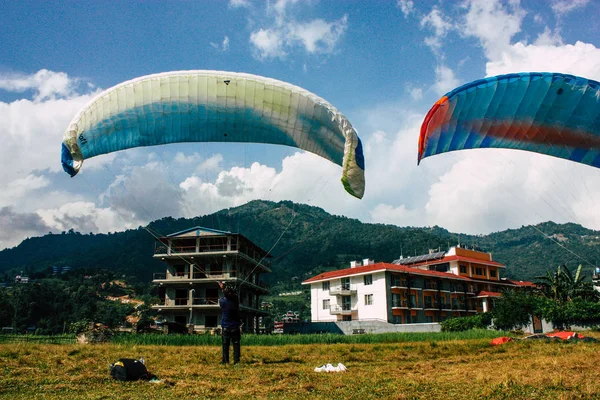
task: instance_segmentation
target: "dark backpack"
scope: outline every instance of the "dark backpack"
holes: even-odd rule
[[[122,358],[110,366],[110,373],[113,378],[122,381],[150,380],[156,376],[150,374],[144,364],[140,360],[134,359]]]

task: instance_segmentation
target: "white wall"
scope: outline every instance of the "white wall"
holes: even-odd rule
[[[368,320],[377,319],[387,321],[388,310],[387,309],[387,300],[386,289],[385,272],[382,271],[371,273],[373,279],[371,285],[364,285],[364,275],[356,276],[351,278],[351,285],[354,285],[357,291],[356,300],[356,306],[353,301],[353,307],[356,307],[358,311],[358,320]],[[373,296],[373,305],[365,305],[365,295],[372,294]]]
[[[336,300],[335,296],[330,296],[329,291],[322,291],[322,282],[321,282],[311,284],[311,322],[325,322],[336,321],[337,319],[336,315],[332,315],[329,309],[323,309],[323,299],[330,299],[330,306],[336,305]]]
[[[358,315],[358,320],[372,320],[376,319],[387,321],[387,317],[388,313],[385,275],[385,271],[371,273],[373,279],[371,285],[364,285],[364,275],[350,276],[350,289],[356,290],[356,294],[352,296],[351,307],[353,311],[356,310]],[[341,296],[331,295],[329,291],[322,291],[322,282],[311,283],[311,322],[326,322],[337,321],[338,316],[330,313],[330,309],[323,309],[323,300],[329,299],[330,303],[330,307],[338,306],[342,306]],[[341,286],[341,278],[329,280],[331,289]],[[373,301],[372,305],[365,305],[365,295],[373,294]]]

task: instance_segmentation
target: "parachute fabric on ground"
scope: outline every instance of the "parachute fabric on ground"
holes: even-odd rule
[[[496,76],[474,81],[453,90],[441,98],[428,112],[421,127],[418,150],[418,163],[425,157],[456,150],[480,148],[502,148],[532,151],[593,166],[600,167],[600,83],[585,78],[557,73],[544,73],[532,72]]]
[[[362,144],[356,132],[348,120],[327,101],[301,88],[281,81],[248,74],[218,71],[178,71],[145,76],[122,83],[99,94],[74,117],[64,135],[61,158],[64,170],[72,176],[78,174],[84,160],[98,155],[131,148],[179,142],[235,142],[279,144],[298,148],[311,152],[342,166],[342,182],[346,190],[355,197],[362,198],[365,186]]]

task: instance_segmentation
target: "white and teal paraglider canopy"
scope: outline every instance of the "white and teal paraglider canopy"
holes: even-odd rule
[[[179,142],[239,142],[276,144],[294,147],[311,152],[342,166],[342,181],[346,190],[355,197],[362,198],[365,186],[362,146],[358,135],[348,120],[329,102],[299,87],[280,81],[249,74],[218,71],[178,71],[145,76],[122,83],[101,93],[77,113],[64,134],[62,150],[63,167],[72,177],[78,173],[85,159],[99,155],[140,146],[149,146]]]

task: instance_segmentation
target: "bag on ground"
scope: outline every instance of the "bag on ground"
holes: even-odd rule
[[[113,378],[122,381],[150,380],[156,376],[149,373],[144,363],[136,359],[122,358],[110,365],[110,373]]]

